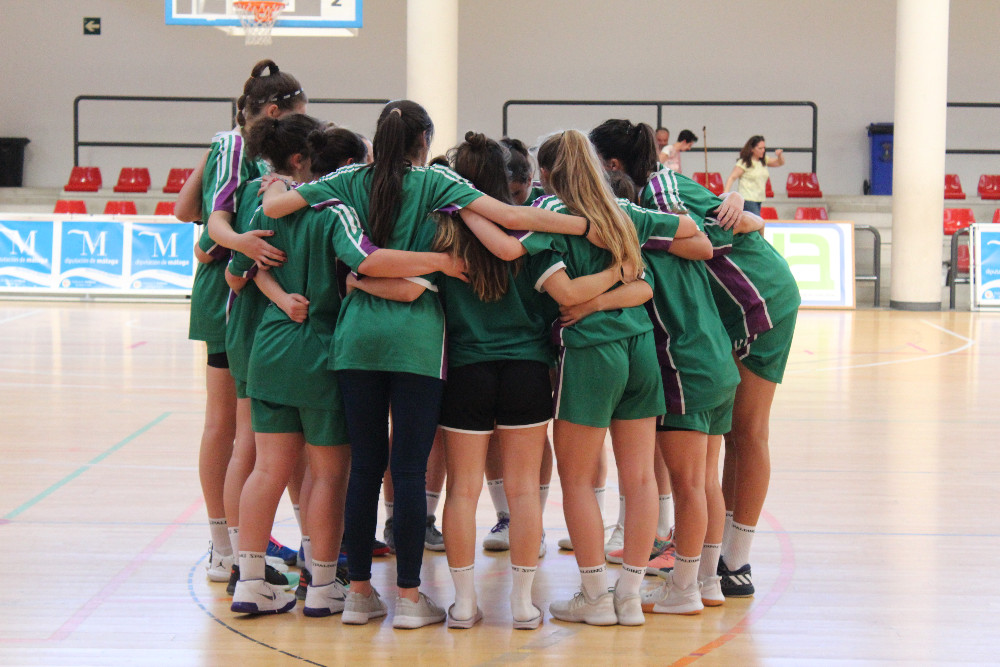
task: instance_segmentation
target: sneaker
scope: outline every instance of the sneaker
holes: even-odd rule
[[[266,555],[279,558],[287,565],[291,566],[296,564],[297,557],[297,551],[290,548],[286,547],[279,542],[271,535],[266,551]]]
[[[303,547],[300,545],[297,555],[296,560],[295,567],[302,569],[306,567],[304,551]]]
[[[648,562],[646,573],[648,575],[663,576],[668,572],[672,571],[675,563],[675,548],[672,542],[670,546],[659,555]]]
[[[642,608],[641,597],[637,594],[631,595],[619,598],[616,587],[613,591],[613,602],[618,624],[628,626],[636,626],[643,625],[645,620]]]
[[[513,621],[513,628],[523,630],[536,629],[541,625],[543,618],[543,612],[538,607],[533,604],[532,606],[536,613],[535,615],[528,619],[524,620],[519,620],[515,617]]]
[[[446,612],[435,604],[432,600],[423,593],[418,593],[418,602],[413,602],[405,598],[397,598],[393,622],[393,628],[412,629],[443,622],[446,617]]]
[[[490,532],[483,541],[483,549],[490,551],[506,551],[510,549],[509,538],[509,524],[510,518],[508,513],[504,512],[497,512],[497,523],[491,528]]]
[[[697,582],[685,589],[681,589],[673,585],[673,573],[668,573],[665,577],[663,583],[643,593],[641,605],[644,612],[690,615],[699,614],[704,607],[701,598],[700,588]]]
[[[376,538],[373,542],[373,549],[372,553],[373,557],[378,557],[387,556],[390,552],[390,548],[386,543],[381,541]]]
[[[383,538],[384,542],[388,547],[391,554],[395,554],[395,550],[393,532],[393,519],[391,518],[386,520],[383,531]]]
[[[665,539],[655,536],[653,546],[651,550],[649,560],[655,559],[663,554],[672,548],[672,543],[669,538]],[[610,552],[606,552],[606,560],[611,563],[621,564],[623,560],[624,547]]]
[[[603,626],[617,624],[618,620],[614,605],[613,594],[610,590],[594,600],[590,600],[582,589],[567,601],[551,603],[549,610],[551,615],[558,620]]]
[[[751,568],[749,562],[734,572],[729,570],[722,558],[720,558],[717,573],[721,578],[721,589],[724,596],[737,598],[752,597],[755,591],[751,578]]]
[[[345,606],[347,591],[341,583],[335,581],[322,586],[308,586],[303,612],[305,616],[316,617],[323,617],[342,612]]]
[[[483,620],[483,615],[479,607],[477,607],[473,616],[467,619],[456,619],[453,615],[454,604],[449,607],[447,614],[447,627],[457,629],[469,629],[478,623]]]
[[[568,536],[564,538],[560,538],[557,542],[558,547],[563,550],[572,551],[573,547],[571,540]]]
[[[230,577],[230,573],[235,559],[232,555],[224,556],[215,551],[211,541],[206,566],[206,573],[209,580],[215,582],[227,582]]]
[[[724,605],[725,599],[721,586],[721,576],[711,576],[699,581],[699,585],[701,590],[701,599],[704,606],[709,607],[714,607]]]
[[[301,600],[305,600],[307,596],[307,589],[311,582],[311,574],[307,568],[302,568],[300,571],[300,577],[298,585],[296,589],[296,599]]]
[[[434,551],[444,551],[445,549],[442,533],[436,528],[435,523],[436,518],[432,515],[427,517],[425,533],[425,548]]]
[[[361,625],[365,624],[371,619],[387,615],[387,606],[381,599],[377,591],[373,589],[368,597],[355,592],[348,592],[346,598],[341,620],[343,624],[356,624]]]
[[[539,550],[539,558],[543,558],[547,552],[547,547],[545,541],[545,533],[543,529]]]
[[[294,594],[287,592],[280,586],[269,583],[263,579],[240,580],[235,589],[231,610],[236,613],[257,615],[262,614],[275,614],[287,612],[294,608],[296,601]]]
[[[623,549],[624,541],[624,527],[616,524],[604,549],[606,555],[611,552]]]
[[[299,575],[290,573],[285,575],[269,565],[265,565],[265,581],[270,584],[281,587],[285,590],[290,590],[297,587],[300,583],[300,579]],[[235,594],[236,587],[240,579],[240,570],[239,565],[234,564],[231,569],[230,579],[226,591],[230,596]]]
[[[289,568],[282,558],[271,556],[265,556],[265,564],[282,573],[288,573]]]

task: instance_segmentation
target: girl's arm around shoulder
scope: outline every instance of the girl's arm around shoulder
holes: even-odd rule
[[[674,240],[671,245],[668,252],[678,257],[691,260],[707,260],[713,257],[714,250],[711,242],[705,233],[699,231],[695,236]]]
[[[263,195],[262,205],[264,214],[271,218],[280,218],[288,215],[307,206],[308,203],[302,195],[295,190],[289,190],[287,185],[283,180],[275,179],[266,185]]]
[[[307,319],[309,302],[304,296],[296,293],[287,293],[269,271],[258,271],[253,279],[263,294],[277,306],[294,322],[301,323]]]
[[[359,277],[352,273],[347,276],[346,284],[348,293],[355,289],[360,290],[377,297],[387,300],[403,302],[413,302],[426,290],[425,286],[416,282],[402,278]]]
[[[764,220],[755,214],[744,211],[736,225],[733,228],[733,233],[740,234],[746,234],[763,230],[765,225]]]
[[[573,306],[594,299],[608,290],[620,281],[629,278],[634,280],[635,269],[627,266],[624,271],[621,265],[614,265],[600,272],[571,279],[564,269],[555,272],[545,280],[542,286],[560,306]]]
[[[511,261],[520,257],[527,251],[517,238],[509,235],[489,219],[474,211],[471,206],[461,210],[460,214],[464,223],[492,254],[503,260]],[[477,202],[487,197],[481,197]]]
[[[594,312],[638,306],[643,304],[654,296],[652,288],[645,280],[636,280],[630,283],[625,284],[585,302],[571,306],[561,306],[560,310],[561,314],[560,319],[563,326],[570,326],[582,320]]]

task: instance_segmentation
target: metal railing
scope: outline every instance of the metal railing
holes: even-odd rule
[[[228,97],[192,97],[146,96],[83,95],[75,97],[73,105],[73,165],[79,166],[79,147],[154,148],[174,148],[178,149],[205,148],[210,144],[206,142],[189,143],[185,142],[112,141],[80,140],[80,130],[81,102],[148,102],[173,103],[227,104],[229,108],[228,118],[222,117],[216,127],[232,126],[237,112],[237,99]],[[386,104],[389,99],[361,98],[310,98],[309,104]]]
[[[1000,155],[1000,149],[946,149],[945,154],[970,155]],[[1000,103],[958,102],[951,102],[947,103],[947,108],[983,108],[1000,109]]]
[[[654,127],[662,127],[663,107],[688,106],[725,107],[740,106],[763,107],[792,107],[801,106],[811,108],[811,147],[784,147],[784,153],[807,153],[811,155],[811,171],[815,174],[817,165],[818,107],[814,102],[808,101],[638,101],[620,100],[616,101],[604,100],[509,100],[503,104],[502,132],[504,136],[508,136],[508,120],[510,107],[515,106],[635,106],[656,108],[656,122]],[[708,147],[708,152],[739,152],[743,146],[734,147]]]
[[[871,233],[873,237],[873,249],[872,274],[855,275],[856,282],[874,282],[874,291],[873,306],[877,308],[880,306],[881,266],[881,235],[877,228],[867,224],[854,224],[855,231],[866,231]]]
[[[965,284],[969,284],[972,280],[970,274],[966,273],[962,276],[959,275],[958,266],[958,251],[961,237],[970,237],[971,227],[966,227],[957,231],[952,235],[950,243],[950,264],[947,271],[946,278],[946,283],[949,288],[949,309],[954,311],[956,303],[956,285],[960,283]]]

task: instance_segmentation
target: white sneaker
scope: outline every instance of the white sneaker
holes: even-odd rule
[[[443,622],[447,615],[445,611],[439,607],[428,597],[422,593],[418,593],[418,602],[413,602],[405,598],[398,598],[396,603],[393,624],[393,628],[412,629]]]
[[[526,630],[531,629],[536,629],[541,625],[543,618],[543,612],[536,606],[533,603],[532,606],[536,613],[531,618],[524,620],[520,620],[515,616],[513,620],[513,628]]]
[[[699,581],[701,600],[704,606],[709,607],[714,607],[723,605],[725,601],[721,586],[721,576],[711,576]]]
[[[640,596],[636,594],[619,598],[616,587],[613,591],[613,597],[614,607],[617,617],[618,624],[628,626],[636,626],[643,625],[645,620],[642,608],[642,604]]]
[[[574,597],[567,601],[551,603],[549,610],[551,615],[556,619],[568,622],[586,623],[592,625],[604,626],[617,624],[618,620],[614,606],[613,593],[609,591],[601,595],[596,600],[590,600],[582,589]]]
[[[296,601],[294,593],[287,592],[280,586],[268,583],[263,578],[253,580],[242,580],[238,582],[234,593],[231,608],[233,612],[244,614],[275,614],[287,612],[294,608]]]
[[[570,538],[568,536],[564,538],[560,538],[557,542],[558,547],[564,550],[571,551],[573,550],[573,546]]]
[[[307,589],[303,612],[305,616],[316,617],[325,617],[344,611],[346,602],[347,591],[341,583],[335,581],[322,586],[309,585]]]
[[[606,556],[612,552],[623,549],[624,545],[624,527],[616,524],[607,543],[605,544],[604,551]]]
[[[234,560],[233,555],[224,556],[218,553],[210,543],[210,548],[206,565],[206,573],[209,580],[215,582],[228,582]]]
[[[687,615],[700,614],[704,606],[701,600],[701,592],[697,581],[684,590],[673,585],[673,571],[665,575],[663,583],[642,593],[642,610],[648,612]]]
[[[539,558],[543,558],[547,552],[547,547],[545,541],[545,533],[543,529],[539,550]]]
[[[289,568],[281,558],[269,556],[265,556],[265,561],[266,565],[269,565],[281,573],[285,573],[289,572]]]
[[[373,588],[371,593],[367,596],[354,592],[348,592],[346,598],[341,620],[343,624],[365,624],[371,619],[387,615],[387,606],[381,599],[377,591]]]
[[[498,521],[490,531],[483,541],[483,548],[490,551],[506,551],[510,549],[509,538],[509,525],[510,517],[508,513],[504,512],[497,512]]]
[[[453,616],[454,603],[448,610],[447,615],[447,628],[464,629],[470,629],[484,618],[481,610],[478,606],[473,615],[467,619],[458,619]]]

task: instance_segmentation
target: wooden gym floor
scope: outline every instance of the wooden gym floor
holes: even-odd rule
[[[187,308],[181,304],[97,304],[4,301],[0,303],[0,526],[6,575],[0,591],[0,665],[313,665],[401,663],[418,664],[657,664],[738,665],[995,663],[1000,652],[1000,609],[991,584],[1000,535],[996,517],[999,416],[995,392],[1000,386],[1000,316],[994,314],[802,311],[785,382],[779,389],[772,418],[773,483],[751,556],[757,595],[693,617],[648,616],[643,628],[591,628],[546,620],[537,632],[512,631],[509,624],[507,557],[479,551],[476,570],[486,622],[467,632],[436,627],[396,632],[387,621],[342,628],[338,618],[306,619],[300,609],[284,616],[253,619],[231,615],[222,585],[207,583],[202,566],[208,535],[195,465],[203,415],[203,347],[186,340]],[[570,596],[578,582],[574,559],[555,547],[565,533],[556,479],[545,512],[548,550],[535,585],[536,602]],[[425,589],[446,607],[453,599],[445,555],[426,553]],[[297,528],[286,498],[276,517],[276,537],[297,546]],[[375,585],[391,594],[392,559],[375,567]],[[494,522],[489,497],[484,492],[478,516],[481,537]],[[611,523],[618,507],[613,471],[606,504]]]

